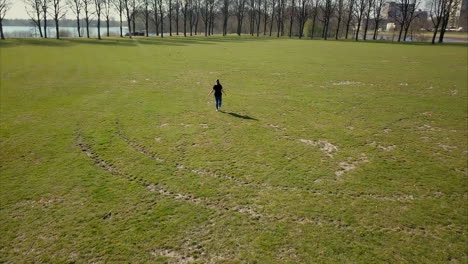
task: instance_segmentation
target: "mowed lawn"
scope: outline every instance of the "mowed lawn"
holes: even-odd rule
[[[1,83],[0,200],[0,262],[15,263],[381,263],[467,263],[467,190],[467,46],[367,43],[236,37],[184,38],[167,39],[151,38],[92,40],[59,40],[21,39],[0,41]],[[223,112],[215,112],[213,96],[207,95],[218,77],[228,93],[223,99]]]

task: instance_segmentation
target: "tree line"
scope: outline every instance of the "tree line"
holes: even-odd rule
[[[60,22],[67,13],[75,17],[78,36],[90,38],[90,25],[94,20],[97,25],[97,38],[102,39],[101,26],[105,23],[107,36],[109,36],[109,28],[112,16],[117,14],[120,28],[120,37],[124,37],[123,30],[124,24],[128,29],[128,38],[136,34],[138,26],[148,38],[150,32],[162,37],[182,34],[186,37],[201,34],[207,36],[220,33],[224,36],[233,33],[238,35],[247,34],[254,36],[283,36],[303,38],[342,39],[366,40],[370,38],[376,40],[383,21],[385,0],[22,0],[32,22],[38,29],[40,37],[47,38],[48,21],[53,20],[56,31],[56,39],[60,38]],[[418,18],[417,8],[421,5],[421,0],[395,0],[395,9],[391,15],[398,31],[398,41],[406,41],[414,21]],[[438,33],[438,42],[442,42],[449,19],[459,0],[430,0],[430,16],[434,31],[432,42],[434,44]],[[1,38],[4,39],[2,22],[13,0],[0,0],[0,28]],[[85,27],[85,37],[80,33]]]

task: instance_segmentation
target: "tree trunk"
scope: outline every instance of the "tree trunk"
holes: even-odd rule
[[[176,35],[179,35],[179,5],[177,6],[176,15]]]
[[[434,30],[434,32],[431,43],[434,44],[435,44],[435,40],[437,35],[440,22],[439,22],[435,25]]]
[[[47,33],[47,16],[45,11],[44,14],[44,37],[47,38],[48,38]]]
[[[400,27],[399,35],[398,40],[399,43],[401,40],[402,35],[404,27],[403,28],[403,24],[401,24]]]
[[[339,31],[340,27],[341,19],[341,15],[339,15],[337,23],[337,27],[335,37],[336,40],[338,40]]]
[[[123,37],[123,26],[122,17],[122,13],[120,10],[119,14],[120,26],[120,37]]]
[[[59,20],[57,16],[54,20],[55,20],[56,32],[56,39],[60,39],[59,28],[59,23],[58,19]]]
[[[107,37],[111,36],[110,35],[109,29],[109,25],[110,21],[109,22],[109,17],[107,17],[106,22],[107,33]]]
[[[296,1],[292,0],[291,11],[290,21],[289,34],[289,38],[293,37],[292,36],[292,30],[293,22],[294,14],[295,2]]]
[[[77,17],[77,26],[78,36],[81,37],[80,26],[80,19],[78,14]]]
[[[172,35],[172,2],[173,1],[169,0],[169,8],[168,13],[169,11],[168,15],[169,21],[169,33],[171,37]]]
[[[90,38],[89,31],[89,18],[87,15],[86,17],[85,21],[86,19],[86,24],[87,38]]]
[[[351,0],[349,14],[348,13],[348,18],[346,24],[346,28],[345,39],[348,39],[349,29],[352,18],[353,9],[354,5],[354,0]]]
[[[0,19],[0,37],[3,41],[5,39],[3,29],[3,19]]]
[[[100,15],[98,15],[97,23],[98,37],[99,41],[101,39],[100,28],[100,24],[101,20],[100,19]]]
[[[358,22],[358,25],[355,37],[355,40],[358,41],[358,37],[360,29],[361,23],[361,17]]]
[[[160,32],[161,30],[160,34],[161,32],[161,38],[163,38],[163,36],[164,38],[163,33],[164,35],[163,30],[164,32],[163,23],[164,25],[163,20],[163,15],[162,6],[160,6],[160,27],[161,25],[160,30],[161,28]]]
[[[363,40],[366,40],[367,36],[367,33],[369,21],[369,13],[370,13],[369,11],[366,17],[366,21],[364,31]]]

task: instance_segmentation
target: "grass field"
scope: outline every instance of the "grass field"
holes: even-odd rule
[[[467,154],[467,46],[369,43],[253,38],[205,38],[74,40],[14,39],[0,42],[1,61],[0,224],[0,262],[13,263],[412,263],[467,263]],[[207,95],[218,77],[228,93],[223,99],[223,112],[216,112],[212,96]]]

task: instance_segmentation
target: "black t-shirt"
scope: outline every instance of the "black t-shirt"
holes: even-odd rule
[[[222,94],[222,86],[221,84],[217,84],[213,86],[213,90],[215,91],[214,95],[217,96],[221,96]]]

